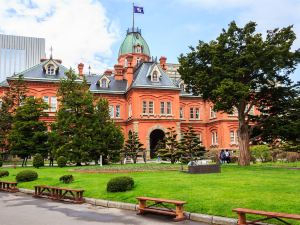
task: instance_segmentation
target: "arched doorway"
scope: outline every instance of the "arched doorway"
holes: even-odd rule
[[[165,137],[165,133],[160,129],[157,129],[153,130],[150,134],[150,158],[154,158],[156,156],[155,151],[156,151],[156,147],[159,141],[164,139],[163,138]]]

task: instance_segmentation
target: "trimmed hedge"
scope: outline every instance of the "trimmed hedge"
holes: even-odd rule
[[[111,179],[107,184],[107,191],[110,192],[124,192],[133,189],[134,185],[134,181],[133,178],[125,176],[120,176],[122,177],[116,177]]]
[[[61,168],[66,166],[67,162],[67,161],[66,157],[62,156],[61,156],[57,158],[57,161],[58,167],[62,167]]]
[[[35,154],[34,158],[33,159],[33,166],[36,168],[43,167],[44,165],[44,159],[42,155],[40,154]]]
[[[22,182],[33,181],[38,179],[38,175],[35,171],[29,170],[25,170],[20,172],[16,175],[16,181],[18,182]]]
[[[1,171],[0,172],[0,177],[2,177],[9,176],[9,172],[5,170]]]
[[[73,182],[74,180],[74,179],[73,175],[64,175],[60,177],[59,180],[62,181],[62,182],[67,184]]]

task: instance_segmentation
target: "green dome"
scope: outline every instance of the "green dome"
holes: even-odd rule
[[[125,39],[122,44],[119,50],[119,56],[124,54],[133,53],[142,53],[146,55],[150,56],[150,52],[149,47],[147,43],[141,35],[141,30],[137,28],[133,30],[132,28],[127,30],[127,34]],[[140,46],[140,50],[137,49],[137,46]]]

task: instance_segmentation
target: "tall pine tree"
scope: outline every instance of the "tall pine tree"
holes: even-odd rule
[[[17,80],[12,80],[10,83],[10,87],[6,90],[4,95],[1,99],[0,116],[0,147],[3,153],[8,151],[8,144],[7,135],[8,135],[12,125],[13,120],[13,116],[15,115],[16,110],[20,105],[21,103],[25,101],[27,89],[25,82],[22,75],[21,75],[19,76],[18,76]]]
[[[59,109],[56,116],[56,123],[53,127],[56,129],[52,132],[56,132],[61,138],[61,145],[58,150],[58,154],[68,156],[69,160],[79,165],[83,162],[87,162],[90,160],[89,153],[92,143],[92,121],[94,110],[93,101],[93,97],[89,90],[85,78],[82,82],[71,68],[66,74],[67,78],[60,81],[58,92],[58,98],[60,102]]]
[[[133,160],[134,164],[137,162],[137,158],[139,153],[142,153],[145,149],[144,150],[143,145],[140,141],[138,135],[138,133],[136,132],[129,131],[128,135],[128,139],[126,141],[123,150],[122,148],[122,153],[123,153],[125,158],[129,157]]]
[[[8,135],[9,147],[11,154],[20,156],[23,160],[22,166],[26,165],[28,157],[37,153],[39,153],[46,156],[48,152],[47,138],[48,139],[47,131],[47,127],[44,121],[39,120],[41,117],[47,115],[43,112],[48,106],[44,103],[42,99],[26,98],[25,103],[21,106],[16,109],[16,113],[13,119],[12,128]]]
[[[203,147],[201,144],[201,142],[199,137],[190,125],[187,130],[183,132],[182,137],[180,144],[180,148],[182,152],[182,156],[184,160],[184,161],[193,162],[194,162],[199,159],[204,155],[205,151],[204,145]]]
[[[157,149],[157,153],[159,157],[170,160],[172,164],[173,164],[180,159],[181,155],[181,151],[178,140],[177,139],[177,133],[174,127],[169,127],[171,128],[168,128],[164,138],[162,142],[159,143],[159,148]]]

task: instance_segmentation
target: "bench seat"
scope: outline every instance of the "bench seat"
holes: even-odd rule
[[[271,219],[275,219],[280,221],[286,224],[291,224],[281,219],[283,219],[300,220],[300,215],[296,214],[292,214],[276,212],[272,212],[259,210],[256,210],[244,208],[237,208],[232,210],[238,214],[238,225],[257,224],[260,222],[265,221]],[[246,218],[246,214],[250,214],[263,216],[266,218],[256,220],[254,221],[247,221]]]

